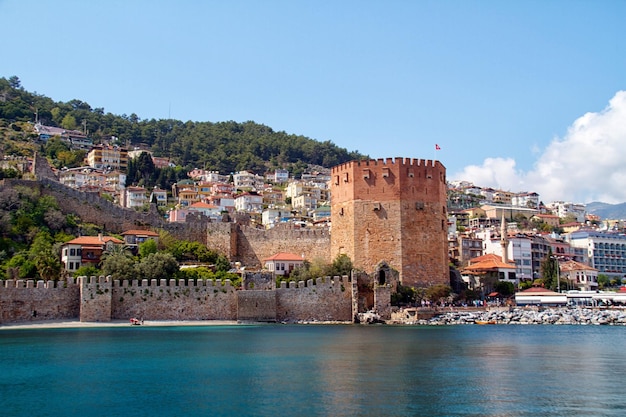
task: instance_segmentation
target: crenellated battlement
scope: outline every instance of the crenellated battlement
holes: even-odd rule
[[[326,277],[321,277],[314,279],[310,279],[306,281],[291,281],[287,282],[285,281],[281,282],[280,289],[289,289],[289,290],[310,288],[320,288],[324,287],[329,288],[347,288],[350,281],[348,276],[328,276]]]
[[[75,318],[79,316],[80,296],[80,288],[72,278],[63,281],[22,279],[0,281],[0,323],[42,320],[58,320]]]
[[[328,276],[299,281],[282,282],[280,288],[275,288],[275,276],[267,271],[251,272],[247,270],[246,275],[256,275],[255,285],[236,289],[231,281],[157,279],[118,280],[108,276],[83,276],[61,282],[26,280],[8,280],[0,283],[0,323],[39,320],[77,319],[84,322],[107,322],[132,318],[144,318],[148,320],[202,320],[321,321],[350,321],[352,316],[353,285],[349,276]],[[262,286],[261,281],[273,284]]]
[[[173,279],[150,280],[144,279],[130,280],[114,280],[109,276],[82,276],[77,278],[82,286],[98,286],[110,283],[113,289],[120,288],[148,288],[175,287],[188,287],[192,288],[199,287],[218,287],[228,289],[235,289],[231,281],[227,279],[222,282],[211,280],[188,280],[188,281]]]
[[[77,285],[71,277],[66,281],[55,281],[51,280],[47,281],[41,280],[25,280],[21,279],[15,280],[11,279],[2,281],[0,281],[0,292],[3,289],[62,289]]]
[[[348,170],[352,170],[356,168],[389,166],[421,168],[428,167],[434,168],[438,166],[444,167],[443,166],[440,161],[436,160],[411,158],[396,157],[394,158],[382,158],[366,160],[355,160],[344,163],[331,168],[331,174],[339,173]]]
[[[186,281],[173,279],[164,279],[158,280],[154,279],[150,280],[145,279],[141,280],[134,280],[130,281],[124,280],[113,280],[113,288],[139,288],[144,289],[170,287],[185,288],[198,288],[202,287],[219,288],[229,290],[234,290],[234,287],[231,281],[227,279],[222,282],[211,280],[190,280]]]

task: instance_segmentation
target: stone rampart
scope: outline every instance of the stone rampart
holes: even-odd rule
[[[126,319],[131,317],[142,318],[149,320],[237,320],[237,295],[235,289],[227,279],[223,284],[219,282],[199,280],[186,282],[173,279],[163,280],[156,280],[114,281],[111,294],[111,318],[116,319]]]
[[[79,317],[80,305],[79,286],[70,278],[68,281],[58,281],[10,280],[0,281],[0,323],[4,323],[49,320],[74,319]]]
[[[280,288],[276,290],[277,301],[276,305],[277,321],[352,321],[353,316],[352,307],[352,286],[347,276],[318,278],[313,280],[286,283],[282,282]]]
[[[79,277],[78,282],[80,286],[80,321],[87,322],[107,322],[111,321],[111,291],[112,287],[111,278],[102,276],[98,277],[93,276],[91,277]]]
[[[228,320],[301,322],[306,321],[351,321],[354,315],[353,310],[353,285],[347,276],[326,277],[297,282],[284,283],[277,289],[240,290],[233,287],[230,281],[220,282],[199,280],[186,282],[173,279],[121,281],[102,276],[98,277],[79,277],[76,283],[71,279],[56,287],[53,282],[13,280],[4,281],[0,287],[0,316],[2,323],[66,319],[87,322],[105,322],[135,318],[149,320]],[[273,277],[269,272],[255,274],[266,274]]]
[[[261,267],[264,259],[268,258],[280,252],[303,254],[307,260],[321,259],[330,263],[330,232],[328,227],[316,228],[298,228],[288,225],[279,225],[271,229],[266,230],[245,226],[240,226],[237,234],[236,251],[234,258],[246,266]]]
[[[42,178],[37,181],[33,181],[12,179],[5,182],[5,186],[12,187],[21,186],[31,188],[38,188],[42,195],[48,195],[55,198],[62,212],[74,214],[80,217],[83,222],[98,224],[110,233],[120,233],[126,230],[149,226],[155,228],[163,228],[166,223],[156,211],[142,212],[122,207],[102,198],[96,193],[87,193],[64,185],[56,181],[46,178]]]
[[[258,321],[273,322],[277,321],[277,298],[275,290],[247,290],[238,292],[238,302],[237,319],[243,321]]]
[[[272,229],[266,230],[229,222],[215,222],[203,221],[179,223],[168,223],[154,211],[146,213],[124,208],[100,197],[95,193],[88,193],[71,188],[50,179],[43,178],[38,181],[8,179],[4,180],[4,186],[36,188],[44,195],[53,196],[64,213],[71,213],[80,217],[83,222],[92,223],[102,226],[103,230],[109,233],[121,233],[126,230],[139,228],[164,229],[178,239],[200,242],[225,255],[232,261],[239,261],[249,267],[262,267],[262,260],[279,252],[304,253],[307,260],[320,259],[330,263],[330,233],[328,228],[300,228],[287,225],[280,225]]]
[[[375,285],[374,290],[374,309],[382,320],[391,320],[391,297],[392,289],[391,285]]]

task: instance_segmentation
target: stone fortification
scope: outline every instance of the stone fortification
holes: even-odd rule
[[[124,208],[101,198],[96,193],[86,193],[66,186],[50,179],[44,178],[38,181],[5,179],[2,186],[36,188],[44,195],[49,195],[55,198],[63,212],[75,214],[84,222],[98,224],[108,233],[121,233],[127,230],[139,228],[163,229],[176,238],[200,242],[225,255],[232,261],[240,261],[244,265],[251,267],[262,267],[262,260],[280,252],[304,253],[307,259],[312,260],[318,258],[330,262],[330,236],[328,228],[300,228],[289,225],[281,225],[269,230],[259,229],[242,224],[227,222],[211,222],[205,217],[200,217],[195,221],[180,223],[168,223],[155,211],[146,213]]]
[[[254,267],[261,267],[263,260],[281,252],[286,252],[298,254],[304,254],[307,260],[321,259],[330,263],[330,234],[328,228],[300,228],[284,224],[268,230],[239,225],[237,234],[236,251],[231,254],[233,259],[240,261],[244,265]]]
[[[324,277],[297,282],[282,282],[278,289],[275,285],[274,276],[268,272],[245,272],[242,289],[236,289],[227,279],[224,283],[202,280],[185,282],[173,279],[121,281],[102,276],[98,277],[79,277],[76,283],[71,279],[55,287],[54,282],[13,280],[5,281],[0,288],[0,315],[2,323],[62,319],[79,320],[85,322],[109,322],[113,320],[126,320],[132,317],[150,320],[227,320],[299,322],[308,321],[331,321],[350,322],[360,312],[366,311],[353,301],[361,296],[355,279],[347,276]],[[388,315],[391,285],[374,282],[367,286],[374,291],[375,306],[366,306],[366,310],[376,310],[382,318]]]
[[[142,317],[154,320],[236,320],[237,293],[228,279],[224,283],[200,280],[187,282],[171,280],[152,280],[148,284],[148,280],[136,281],[114,282],[112,294],[112,316],[121,319],[129,317]]]
[[[352,321],[354,314],[352,310],[352,301],[353,295],[352,286],[347,276],[327,277],[298,282],[282,283],[280,288],[276,290],[276,316],[278,321]]]
[[[120,233],[126,230],[149,226],[156,228],[163,228],[166,224],[164,220],[155,210],[146,213],[124,208],[100,197],[97,193],[88,193],[71,188],[53,180],[43,178],[38,181],[19,180],[13,179],[5,181],[5,187],[20,187],[37,188],[42,195],[48,195],[55,198],[62,212],[67,214],[71,213],[80,217],[83,222],[92,223],[102,226],[105,231],[112,233]]]
[[[87,322],[110,322],[112,318],[111,306],[112,304],[112,284],[109,277],[99,276],[101,277],[79,277],[78,281],[80,288],[80,321]]]
[[[71,279],[66,282],[58,282],[56,286],[54,281],[12,280],[0,281],[0,323],[46,320],[56,320],[78,318],[80,313],[80,294],[79,286]]]
[[[277,322],[277,299],[275,290],[247,290],[238,293],[237,314],[238,320],[245,321],[252,321],[273,322]]]
[[[47,159],[38,152],[35,152],[33,159],[32,171],[37,179],[47,179],[58,180],[58,179],[47,160]]]
[[[448,284],[449,280],[447,256],[447,242],[446,175],[444,166],[438,161],[402,158],[389,158],[382,160],[353,161],[331,168],[331,179],[331,259],[342,253],[352,258],[355,267],[371,273],[382,259],[399,272],[402,285],[425,286],[440,283]]]

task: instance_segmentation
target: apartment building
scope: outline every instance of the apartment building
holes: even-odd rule
[[[112,169],[126,171],[128,166],[128,152],[125,148],[109,145],[96,145],[87,153],[87,162],[90,167],[98,169]]]
[[[597,269],[598,273],[621,279],[626,277],[626,235],[615,232],[607,232],[588,230],[580,230],[566,235],[566,238],[572,247],[586,249],[590,266]]]

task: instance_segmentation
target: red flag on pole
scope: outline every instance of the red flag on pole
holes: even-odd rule
[[[435,150],[441,150],[440,146],[437,144],[435,144]]]

